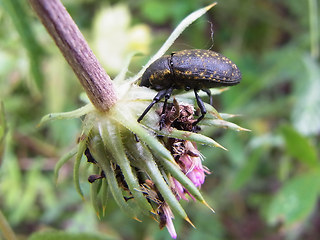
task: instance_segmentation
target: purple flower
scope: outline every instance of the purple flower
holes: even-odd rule
[[[187,140],[185,141],[184,142],[184,152],[180,157],[178,161],[178,163],[182,170],[189,179],[193,182],[196,187],[201,187],[201,186],[204,182],[205,178],[205,174],[210,174],[209,170],[205,167],[202,164],[202,158],[200,152],[196,149],[196,144]]]
[[[170,208],[165,201],[164,203],[162,203],[158,210],[158,213],[160,217],[160,228],[161,228],[165,225],[169,233],[174,240],[175,238],[176,240],[177,236],[172,220],[174,217],[172,212]]]
[[[170,177],[171,187],[173,191],[176,195],[177,200],[183,199],[188,201],[188,200],[185,195],[187,192],[192,198],[194,197],[190,194],[188,192],[182,185],[181,183],[174,178],[172,177]]]

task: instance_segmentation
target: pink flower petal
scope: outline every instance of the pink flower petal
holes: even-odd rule
[[[185,154],[180,157],[180,166],[182,170],[194,184],[197,187],[201,187],[205,180],[205,174],[211,173],[207,170],[207,169],[202,166],[202,161],[200,152],[197,149],[195,143],[193,143],[189,141],[185,141],[184,146],[185,144]]]
[[[166,227],[169,233],[174,240],[175,238],[176,240],[177,236],[172,220],[173,216],[173,214],[170,208],[167,204],[163,204],[165,205],[162,205],[162,209],[164,213],[164,214],[166,217]]]
[[[188,200],[185,195],[186,190],[181,184],[181,183],[174,178],[170,178],[172,179],[172,186],[177,195],[176,197],[178,201],[179,200],[181,199],[181,198],[187,201],[188,201]]]

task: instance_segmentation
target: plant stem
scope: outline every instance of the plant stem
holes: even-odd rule
[[[110,78],[100,64],[85,40],[77,26],[60,1],[61,0],[28,0],[36,13],[62,53],[69,64],[72,68],[86,92],[90,100],[97,109],[101,111],[108,111],[112,105],[116,102],[117,98],[115,92],[112,82]]]

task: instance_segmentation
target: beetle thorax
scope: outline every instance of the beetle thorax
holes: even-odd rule
[[[149,87],[159,91],[159,90],[166,89],[172,86],[173,84],[172,74],[170,66],[169,67],[170,61],[170,57],[167,55],[160,58],[151,64],[145,72],[142,77],[142,79],[140,85],[143,86]]]

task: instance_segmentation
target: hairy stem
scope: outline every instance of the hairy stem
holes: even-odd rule
[[[108,111],[110,108],[117,100],[114,88],[110,78],[100,64],[85,40],[83,36],[73,20],[59,0],[29,0],[29,1],[33,8],[60,50],[80,81],[93,105],[100,111]]]

